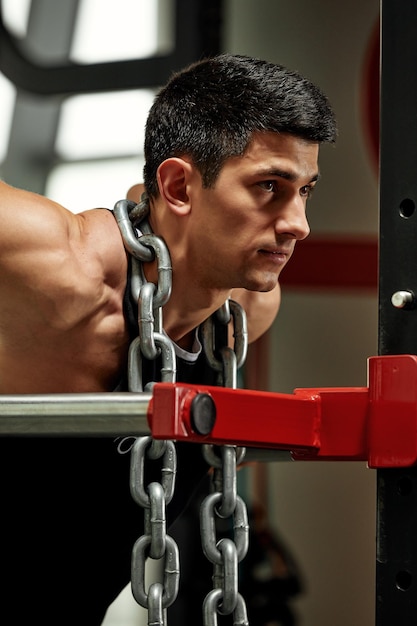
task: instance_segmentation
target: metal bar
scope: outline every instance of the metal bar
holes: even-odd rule
[[[84,436],[101,437],[105,436],[114,437],[128,435],[139,436],[151,434],[147,419],[149,404],[152,397],[151,393],[141,393],[121,392],[115,393],[68,394],[2,395],[0,399],[0,436],[20,436],[27,437],[44,436],[65,437]]]
[[[417,291],[417,216],[415,209],[417,198],[417,126],[416,122],[417,102],[417,1],[381,0],[382,25],[381,100],[380,217],[379,355],[417,354],[417,310],[413,299]],[[417,467],[410,467],[402,470],[382,469],[377,471],[378,500],[377,519],[376,626],[410,626],[417,623]],[[403,413],[400,408],[392,417],[393,427],[400,431]],[[390,298],[403,291],[394,299],[394,305]]]

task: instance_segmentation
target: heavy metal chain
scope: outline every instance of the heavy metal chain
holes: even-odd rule
[[[133,499],[144,509],[144,534],[135,542],[132,552],[131,585],[134,598],[140,605],[148,610],[148,624],[154,626],[167,626],[166,610],[177,598],[180,572],[178,547],[175,541],[166,531],[166,507],[173,497],[174,492],[177,460],[175,446],[172,441],[155,441],[150,437],[136,438],[131,453],[130,488]],[[143,197],[140,205],[122,199],[114,206],[114,213],[127,251],[131,254],[132,270],[131,288],[133,297],[138,303],[138,337],[133,340],[129,348],[128,363],[128,387],[130,391],[143,392],[142,369],[142,359],[154,360],[160,356],[162,361],[161,378],[162,382],[176,382],[176,358],[173,343],[162,331],[162,307],[170,297],[172,282],[172,272],[169,252],[163,240],[153,234],[146,219],[149,209],[148,201]],[[164,570],[163,581],[152,583],[147,591],[145,587],[145,568],[147,557],[158,560],[164,559]],[[158,283],[154,284],[146,281],[143,271],[143,264],[156,260]],[[162,458],[161,480],[145,484],[145,474],[156,461],[159,465]]]
[[[237,371],[244,364],[247,353],[247,325],[246,316],[241,306],[233,300],[228,300],[215,314],[206,320],[202,326],[202,338],[205,354],[211,368],[219,373],[219,385],[232,388],[237,388]],[[228,346],[228,332],[231,321],[232,323],[234,343],[233,348]]]
[[[233,626],[248,626],[245,601],[238,591],[238,563],[247,555],[249,531],[247,510],[244,502],[237,494],[237,465],[244,459],[245,449],[232,446],[222,446],[218,455],[213,446],[205,445],[203,451],[206,461],[213,467],[212,480],[212,493],[205,498],[200,508],[200,527],[202,546],[205,556],[213,565],[213,588],[207,595],[203,604],[203,614],[204,626],[217,626],[217,615],[233,615]],[[247,332],[246,319],[243,309],[235,302],[231,300],[218,312],[217,320],[211,319],[204,323],[202,335],[205,352],[211,367],[219,372],[223,386],[237,388],[237,371],[246,358],[247,346]],[[216,522],[229,519],[234,536],[217,539]],[[231,319],[233,320],[234,338],[234,349],[227,347],[227,327]],[[216,331],[220,328],[221,341],[216,338]]]
[[[155,441],[150,437],[136,439],[132,449],[130,489],[134,500],[144,509],[144,533],[135,543],[132,553],[132,592],[136,602],[148,610],[148,624],[154,626],[166,626],[166,609],[176,600],[179,583],[179,553],[176,541],[166,533],[166,507],[173,497],[175,485],[176,461],[175,444],[170,441]],[[162,382],[176,382],[176,358],[173,343],[163,332],[162,308],[171,295],[172,273],[169,252],[164,242],[152,233],[147,220],[149,205],[145,196],[139,204],[122,199],[115,205],[114,212],[126,249],[131,254],[132,268],[131,288],[133,297],[138,303],[138,337],[130,344],[128,360],[128,386],[130,391],[143,392],[142,371],[142,359],[153,360],[161,356],[162,365],[160,374]],[[245,557],[248,547],[248,523],[246,507],[243,501],[237,494],[236,466],[243,459],[245,451],[231,446],[222,447],[218,456],[212,446],[203,446],[204,457],[213,468],[213,491],[204,501],[201,509],[200,524],[203,552],[214,565],[213,589],[207,596],[203,605],[204,626],[217,626],[217,614],[233,615],[233,626],[247,626],[246,605],[238,590],[238,563]],[[203,348],[209,364],[218,374],[218,384],[233,388],[237,387],[237,371],[245,361],[247,349],[247,331],[245,314],[240,305],[230,300],[202,325]],[[163,581],[154,583],[145,590],[145,564],[148,557],[158,560],[164,559]],[[216,538],[216,520],[232,519],[234,538]],[[154,481],[145,486],[145,469],[162,459],[161,482]],[[146,281],[142,265],[155,260],[157,264],[158,281],[156,285]],[[234,347],[228,347],[229,321],[233,321]]]
[[[114,213],[127,250],[131,255],[132,274],[131,281],[131,291],[134,302],[138,302],[138,336],[130,345],[128,361],[128,382],[130,391],[138,392],[143,391],[142,384],[142,356],[149,360],[155,360],[160,354],[162,359],[161,378],[163,382],[175,382],[176,374],[176,360],[174,346],[170,339],[163,334],[162,309],[170,297],[172,286],[172,270],[169,252],[167,247],[163,240],[152,233],[147,220],[149,205],[145,198],[139,205],[127,200],[121,200],[114,206]],[[143,263],[156,260],[157,264],[158,283],[147,282],[144,276]],[[140,230],[140,237],[138,233],[138,226]]]
[[[154,441],[150,436],[137,439],[132,449],[131,466],[131,479],[130,486],[133,499],[144,509],[144,534],[135,542],[132,553],[132,573],[131,585],[134,598],[143,607],[148,609],[148,625],[166,625],[166,610],[175,600],[178,594],[180,570],[178,546],[173,538],[166,533],[166,505],[171,501],[174,491],[176,467],[176,453],[174,443],[170,441]],[[164,570],[163,583],[157,582],[151,584],[147,592],[145,588],[145,577],[146,561],[148,557],[155,560],[164,559]],[[145,488],[145,462],[156,461],[162,457],[163,461],[161,472],[161,482],[151,482]]]

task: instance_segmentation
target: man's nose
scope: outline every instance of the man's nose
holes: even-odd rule
[[[305,200],[300,196],[299,196],[287,201],[284,207],[282,207],[276,220],[275,229],[277,234],[286,234],[297,240],[303,240],[309,235],[310,229],[306,214]]]

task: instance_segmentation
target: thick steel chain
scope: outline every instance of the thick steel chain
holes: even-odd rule
[[[180,569],[178,548],[174,539],[166,533],[166,506],[171,500],[174,493],[176,466],[176,455],[174,443],[170,441],[159,442],[153,441],[151,437],[137,439],[132,449],[131,458],[131,480],[130,485],[132,497],[144,510],[144,534],[135,542],[132,553],[132,576],[131,585],[134,598],[143,607],[148,609],[148,624],[156,625],[166,625],[166,610],[175,600],[178,593]],[[164,559],[164,570],[163,583],[156,582],[150,585],[147,592],[145,588],[145,571],[146,561],[148,557],[155,560]],[[150,461],[156,461],[162,457],[161,482],[154,481],[146,485],[144,477],[145,471],[145,462]]]
[[[177,598],[179,583],[179,551],[175,540],[166,533],[166,507],[173,497],[174,492],[177,457],[174,443],[170,441],[154,441],[150,436],[136,439],[131,451],[130,490],[133,498],[144,511],[144,533],[135,543],[132,551],[131,582],[132,593],[136,601],[148,611],[148,624],[155,626],[167,626],[166,610]],[[114,213],[120,229],[126,250],[130,253],[132,266],[131,295],[138,303],[138,337],[133,340],[129,348],[128,361],[128,391],[140,392],[144,390],[142,374],[142,359],[154,360],[160,356],[162,363],[160,375],[163,382],[176,382],[176,359],[174,346],[170,339],[163,334],[162,307],[170,297],[172,282],[172,272],[169,252],[163,240],[153,234],[147,222],[149,208],[147,199],[143,197],[139,205],[123,199],[114,206]],[[164,560],[163,582],[152,583],[147,591],[145,585],[146,562],[148,557],[155,560]],[[145,466],[150,469],[153,463],[162,459],[161,480],[145,483]],[[158,283],[146,282],[142,264],[156,260]]]
[[[148,203],[145,197],[139,205],[127,200],[121,200],[114,206],[114,212],[126,249],[131,255],[132,275],[130,288],[134,301],[138,302],[138,337],[130,344],[128,360],[128,379],[129,391],[139,392],[143,391],[142,380],[142,357],[152,361],[160,355],[162,359],[161,378],[163,382],[175,382],[176,376],[176,360],[174,347],[169,338],[162,334],[163,327],[162,318],[162,308],[170,297],[172,285],[172,270],[169,252],[163,240],[152,233],[147,222],[147,215],[149,210]],[[155,260],[157,264],[158,284],[147,282],[143,272],[143,264]]]
[[[237,493],[237,465],[244,459],[245,449],[228,446],[220,447],[220,455],[216,454],[214,446],[206,445],[202,448],[206,461],[213,467],[212,480],[213,492],[204,499],[200,511],[200,527],[202,546],[205,556],[213,565],[213,588],[206,596],[203,606],[203,614],[204,626],[217,626],[217,615],[233,615],[233,626],[248,626],[245,601],[238,591],[238,564],[245,556],[248,550],[249,532],[247,509],[244,502]],[[223,386],[237,388],[237,370],[245,361],[247,349],[247,333],[246,316],[240,305],[230,299],[224,308],[217,312],[217,321],[212,318],[204,323],[202,331],[203,345],[210,366],[219,373]],[[217,540],[216,521],[231,519],[232,538],[224,537]],[[227,346],[227,326],[232,318],[235,338],[234,349]],[[222,342],[216,336],[218,327],[224,326],[221,330]]]
[[[210,366],[219,373],[219,385],[236,389],[237,383],[237,372],[243,365],[247,356],[248,336],[246,316],[241,306],[236,302],[232,300],[228,300],[221,309],[218,310],[215,315],[207,319],[202,326],[202,338],[205,354]],[[227,345],[228,337],[228,330],[230,321],[233,325],[233,331],[234,345],[232,349]],[[219,342],[216,335],[219,331],[219,325],[223,326],[223,335]]]
[[[132,553],[132,592],[136,601],[148,611],[148,624],[155,626],[167,626],[166,609],[176,600],[179,583],[179,553],[175,540],[166,533],[166,507],[174,493],[176,467],[175,443],[168,441],[158,442],[146,437],[135,440],[131,454],[131,493],[133,498],[144,510],[144,533],[135,543]],[[173,343],[163,332],[162,308],[171,295],[172,275],[169,253],[163,241],[152,233],[147,220],[149,208],[148,200],[144,196],[138,205],[124,199],[115,205],[114,212],[126,249],[131,254],[132,268],[131,292],[138,305],[138,337],[130,344],[128,362],[128,383],[130,391],[143,392],[142,371],[142,358],[153,360],[160,356],[162,361],[161,378],[162,382],[176,382],[176,358]],[[204,626],[217,626],[217,614],[233,615],[233,626],[247,626],[246,605],[238,590],[238,563],[245,557],[248,547],[248,523],[246,505],[237,494],[236,466],[244,457],[245,449],[228,446],[221,447],[220,457],[216,455],[212,446],[203,446],[204,456],[213,469],[213,492],[202,503],[200,522],[203,552],[214,565],[213,589],[207,596],[203,605]],[[247,349],[247,327],[245,313],[236,302],[230,300],[216,313],[217,325],[213,316],[202,325],[202,343],[208,363],[219,375],[219,384],[233,388],[237,387],[237,371],[245,361]],[[163,582],[154,583],[145,591],[145,565],[147,557],[165,560]],[[145,486],[145,465],[162,458],[162,482],[154,481]],[[233,520],[233,539],[216,537],[216,520],[229,518]],[[157,261],[158,284],[147,283],[143,271],[143,263]],[[228,324],[233,320],[234,348],[228,347]]]

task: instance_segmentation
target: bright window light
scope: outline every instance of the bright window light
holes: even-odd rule
[[[23,38],[26,35],[31,4],[31,0],[1,0],[1,6],[4,21],[7,27],[15,36]]]
[[[1,105],[0,128],[0,162],[3,161],[7,153],[8,144],[14,105],[16,92],[15,88],[9,80],[0,73],[0,99]]]
[[[147,89],[99,94],[75,96],[65,101],[62,107],[60,121],[57,135],[56,150],[62,158],[71,160],[99,157],[141,154],[143,152],[144,130],[147,116],[155,95],[153,90]]]
[[[101,0],[82,0],[78,11],[71,53],[71,57],[74,61],[82,63],[90,63],[111,61],[152,56],[160,50],[158,21],[159,5],[158,0],[120,0],[109,2]]]
[[[46,188],[46,196],[59,203],[74,213],[78,213],[85,210],[95,208],[105,208],[112,209],[117,201],[126,197],[127,192],[132,185],[144,181],[142,176],[144,161],[140,158],[127,158],[98,162],[61,164],[55,167],[49,175]]]

